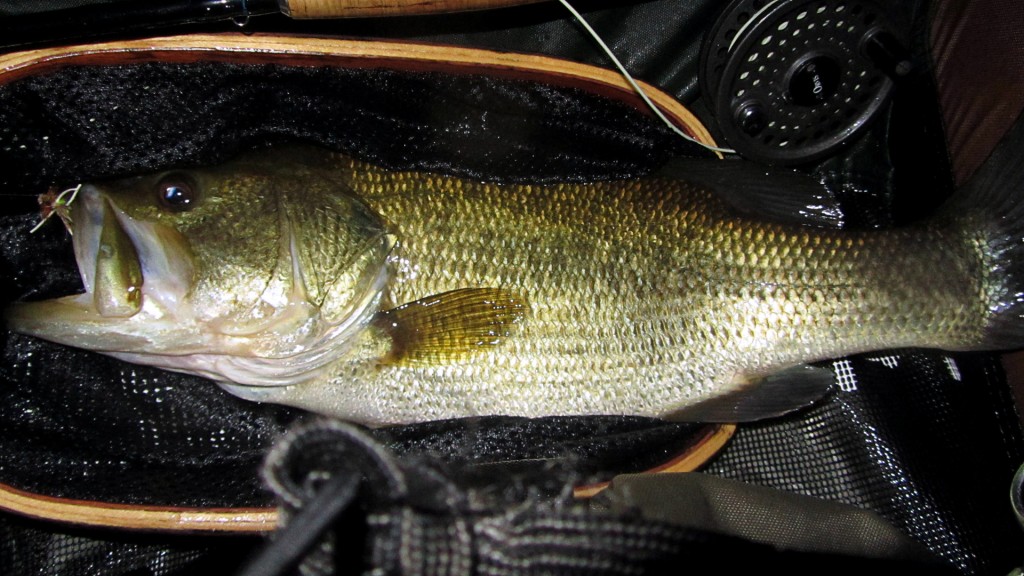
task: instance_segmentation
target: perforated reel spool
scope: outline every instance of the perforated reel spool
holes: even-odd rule
[[[894,86],[893,79],[908,73],[911,67],[901,40],[896,37],[882,10],[874,3],[863,0],[738,0],[727,8],[706,39],[702,49],[701,87],[729,145],[746,157],[774,164],[797,164],[822,158],[850,141],[883,106]]]

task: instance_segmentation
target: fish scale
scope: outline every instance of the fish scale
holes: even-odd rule
[[[901,229],[856,231],[809,225],[818,221],[796,214],[787,222],[746,212],[699,176],[704,167],[742,167],[740,163],[691,164],[689,174],[670,171],[638,180],[536,185],[483,183],[435,174],[387,170],[324,151],[296,147],[259,152],[219,167],[182,171],[198,190],[194,206],[173,214],[155,205],[150,195],[161,174],[83,188],[83,204],[118,214],[91,222],[121,222],[107,237],[132,238],[140,255],[160,252],[153,247],[170,241],[169,259],[187,259],[192,289],[177,297],[188,306],[161,306],[169,273],[144,261],[143,308],[134,318],[98,318],[87,295],[15,306],[7,313],[16,330],[141,362],[207,376],[241,397],[287,404],[373,425],[479,415],[628,414],[691,419],[752,419],[784,412],[821,395],[822,372],[804,364],[860,352],[896,347],[971,349],[1021,344],[1021,292],[1015,285],[1019,232],[1006,232],[1000,223],[1024,218],[985,218],[968,192],[942,215]],[[83,270],[93,266],[88,249],[76,247]],[[1006,201],[996,194],[987,204],[1005,210]],[[95,238],[101,235],[85,230],[74,238]],[[772,189],[784,204],[788,191]]]
[[[443,405],[434,406],[430,419],[460,415],[470,397],[485,399],[476,411],[537,415],[553,413],[635,413],[663,415],[687,401],[727,389],[736,373],[763,374],[801,362],[885,346],[948,344],[938,330],[957,329],[960,337],[970,318],[939,318],[931,308],[891,301],[886,286],[871,284],[888,263],[880,257],[910,238],[923,247],[930,244],[910,233],[862,233],[806,228],[793,230],[737,217],[705,191],[668,181],[546,186],[495,186],[405,172],[387,173],[353,161],[348,186],[394,226],[401,243],[399,255],[419,271],[414,277],[396,276],[390,296],[397,303],[461,287],[498,286],[530,295],[531,315],[519,334],[489,354],[464,359],[473,376],[443,369],[399,367],[387,374],[348,374],[339,387],[358,381],[378,390],[383,405],[399,404],[398,397],[431,388]],[[934,285],[933,295],[962,303],[966,295]],[[935,263],[915,259],[905,273],[923,273]],[[330,404],[333,394],[301,402],[308,406]],[[548,271],[552,261],[560,264],[557,280]],[[423,415],[400,414],[402,421]],[[599,397],[582,393],[600,389]]]

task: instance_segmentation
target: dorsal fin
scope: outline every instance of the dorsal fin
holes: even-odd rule
[[[378,313],[373,324],[390,336],[393,343],[385,363],[440,364],[456,361],[470,355],[492,349],[514,334],[518,326],[525,318],[529,310],[526,299],[509,291],[497,288],[467,288],[433,295]]]
[[[762,219],[789,224],[797,224],[840,229],[844,223],[844,215],[838,202],[830,190],[820,182],[807,174],[791,169],[768,166],[745,160],[716,160],[696,158],[675,158],[652,175],[688,182],[712,190],[722,199],[741,213]]]

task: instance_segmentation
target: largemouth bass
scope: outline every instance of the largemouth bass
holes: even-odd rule
[[[853,231],[759,218],[738,210],[709,187],[676,175],[591,184],[497,185],[426,173],[388,171],[330,152],[301,148],[265,150],[217,167],[166,172],[83,186],[71,209],[74,248],[85,292],[51,301],[15,303],[6,314],[13,330],[135,362],[205,376],[244,398],[286,404],[371,425],[490,414],[517,415],[624,414],[698,420],[749,420],[781,413],[819,397],[832,381],[831,372],[806,363],[895,346],[963,350],[1007,347],[1021,343],[1021,292],[1010,264],[1020,250],[1020,231],[1002,229],[994,215],[1005,199],[989,197],[985,209],[959,214],[975,200],[968,197],[922,224],[887,231]]]

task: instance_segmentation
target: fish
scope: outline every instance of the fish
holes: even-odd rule
[[[732,161],[681,159],[648,176],[617,181],[502,184],[422,171],[390,170],[321,148],[294,145],[257,150],[216,166],[168,170],[83,185],[70,209],[71,238],[84,292],[48,300],[15,302],[4,312],[9,327],[16,332],[138,363],[205,377],[243,399],[288,405],[373,427],[471,416],[635,415],[677,420],[742,422],[780,415],[820,399],[833,385],[834,373],[817,362],[863,352],[908,347],[977,351],[1020,346],[1022,339],[1021,223],[1011,191],[967,190],[928,219],[892,229],[852,229],[836,221],[832,208],[809,202],[801,183]]]

